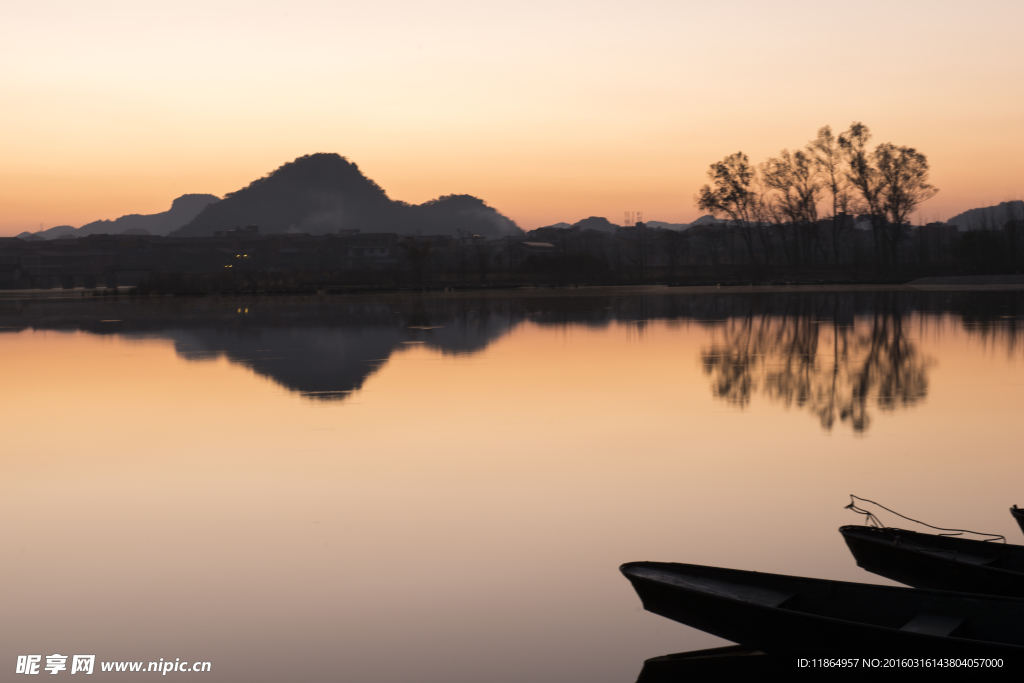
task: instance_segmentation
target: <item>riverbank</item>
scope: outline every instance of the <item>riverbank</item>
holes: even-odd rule
[[[166,293],[140,293],[134,288],[122,287],[116,290],[90,289],[42,289],[0,290],[0,301],[57,300],[80,300],[87,301],[129,299],[133,300],[189,298],[231,299],[332,298],[349,296],[356,298],[377,297],[392,298],[420,297],[441,298],[498,298],[524,296],[535,297],[725,294],[822,293],[865,292],[893,292],[923,290],[946,291],[1024,291],[1024,275],[1007,276],[969,276],[925,278],[902,284],[884,283],[837,284],[814,283],[782,284],[620,285],[594,285],[486,287],[406,288],[344,288],[315,290],[249,291],[176,294]]]

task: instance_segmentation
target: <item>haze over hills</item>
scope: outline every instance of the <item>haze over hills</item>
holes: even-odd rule
[[[955,216],[945,222],[957,226],[961,231],[981,229],[1001,229],[1008,221],[1016,219],[1024,219],[1024,201],[1018,200],[1003,202],[994,206],[971,209]]]
[[[190,222],[174,232],[172,236],[206,236],[218,231],[245,225],[258,225],[263,234],[299,233],[322,234],[354,229],[367,233],[390,232],[402,234],[457,234],[461,232],[489,237],[522,234],[520,228],[512,221],[477,198],[467,195],[448,195],[416,206],[390,199],[382,188],[363,174],[355,164],[337,154],[320,153],[301,157],[280,167],[268,175],[225,197],[223,201],[208,206]]]
[[[207,206],[220,200],[215,195],[205,194],[186,194],[175,199],[168,211],[150,215],[129,214],[113,220],[98,220],[77,228],[68,225],[56,227],[34,233],[25,232],[17,236],[20,238],[32,240],[82,237],[95,234],[144,234],[165,236],[189,222]]]
[[[561,222],[546,226],[539,229],[548,229],[552,228],[568,230],[574,228],[596,230],[603,232],[613,233],[622,226],[610,222],[607,218],[592,216],[572,224]],[[716,223],[720,223],[723,221],[710,215],[705,215],[690,223],[672,223],[660,221],[645,221],[644,225],[649,228],[682,231],[694,226]]]

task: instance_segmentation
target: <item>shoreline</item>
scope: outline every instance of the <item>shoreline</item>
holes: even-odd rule
[[[210,298],[215,299],[306,297],[310,298],[329,297],[421,297],[442,298],[531,296],[554,297],[579,296],[639,295],[746,294],[901,291],[1024,291],[1024,276],[998,276],[998,280],[992,276],[956,276],[958,277],[927,278],[902,284],[884,283],[828,284],[778,284],[750,285],[746,284],[696,285],[655,284],[649,285],[589,285],[433,288],[344,288],[320,290],[188,293],[176,294],[134,294],[131,287],[121,287],[118,291],[78,288],[72,289],[0,290],[0,300],[9,302],[35,300],[91,301],[129,299],[135,301],[150,299]],[[1005,282],[1006,278],[1015,278],[1020,282]]]

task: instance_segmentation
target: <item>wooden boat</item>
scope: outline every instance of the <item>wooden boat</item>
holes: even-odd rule
[[[1022,599],[860,584],[676,563],[634,562],[620,567],[649,611],[736,643],[775,655],[830,657],[878,657],[889,655],[904,657],[960,657],[1021,659],[1024,652],[1024,603]]]
[[[1024,547],[1020,546],[955,537],[921,533],[899,529],[862,526],[844,526],[839,529],[860,568],[913,587],[1024,598]]]
[[[1010,508],[1011,514],[1018,524],[1024,533],[1024,509],[1019,508],[1015,505]]]
[[[646,660],[636,683],[678,683],[695,677],[722,676],[741,676],[781,672],[791,675],[794,667],[791,659],[773,657],[751,648],[735,645],[731,646],[672,654],[653,658]]]

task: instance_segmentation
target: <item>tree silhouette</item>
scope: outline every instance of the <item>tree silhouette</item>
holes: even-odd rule
[[[909,215],[938,191],[928,181],[929,169],[926,157],[913,148],[885,143],[871,148],[871,131],[861,122],[853,122],[848,130],[836,137],[829,126],[823,126],[803,150],[785,150],[754,167],[745,153],[738,151],[711,165],[707,174],[712,183],[702,186],[694,199],[698,208],[728,221],[731,232],[743,238],[749,263],[772,262],[774,235],[786,262],[793,266],[805,267],[820,262],[840,263],[846,242],[852,240],[853,219],[847,213],[853,210],[868,215],[872,226],[872,243],[876,264],[898,264],[901,244],[907,234]],[[830,250],[824,243],[819,204],[827,198],[831,206],[828,210],[831,220]]]
[[[752,167],[746,154],[737,152],[710,166],[707,174],[714,186],[704,185],[699,191],[697,197],[697,207],[715,215],[726,215],[738,229],[746,247],[751,262],[755,261],[754,242],[754,233],[759,223],[758,194],[755,190],[756,170]]]
[[[808,144],[808,149],[815,161],[822,184],[831,198],[831,242],[833,263],[839,263],[841,256],[841,245],[850,226],[848,221],[839,220],[839,215],[848,213],[851,198],[849,183],[843,169],[843,151],[838,139],[833,133],[830,126],[826,125],[819,130],[815,139]]]
[[[822,186],[813,157],[802,150],[791,154],[788,150],[783,150],[778,157],[770,158],[760,167],[765,187],[770,190],[764,201],[772,208],[771,213],[777,217],[776,223],[793,264],[806,264],[811,262],[818,239],[817,220],[818,216],[817,207]]]

